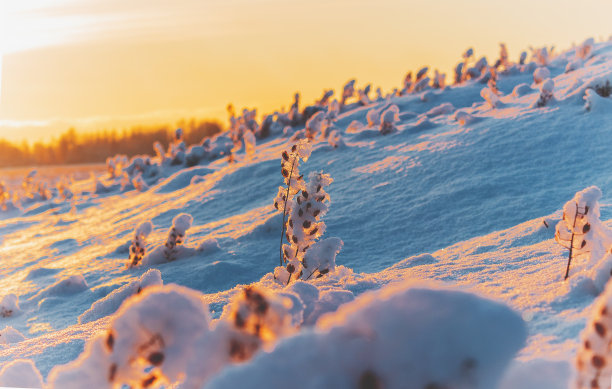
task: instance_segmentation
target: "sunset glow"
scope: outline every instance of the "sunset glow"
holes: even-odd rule
[[[37,0],[25,2],[2,1],[3,28],[2,101],[0,108],[0,136],[14,140],[49,138],[74,125],[79,131],[173,122],[183,117],[209,117],[226,120],[225,106],[232,101],[237,107],[257,108],[262,113],[287,108],[294,91],[300,91],[305,102],[314,101],[326,87],[337,89],[350,77],[356,77],[359,84],[371,83],[386,90],[398,85],[406,72],[425,65],[447,72],[458,62],[465,45],[471,43],[477,56],[486,55],[491,58],[497,55],[499,39],[503,37],[513,58],[530,45],[555,45],[560,48],[567,48],[579,37],[608,38],[608,24],[604,19],[612,10],[612,5],[605,1],[590,1],[580,5],[582,15],[589,15],[588,19],[576,18],[570,9],[577,6],[572,2],[539,1],[535,3],[524,0],[513,2],[471,0],[466,2],[442,1],[316,1],[301,3],[290,1],[207,1],[183,0],[178,2]]]

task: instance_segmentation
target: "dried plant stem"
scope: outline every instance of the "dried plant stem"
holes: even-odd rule
[[[283,213],[282,228],[280,242],[280,266],[284,265],[283,264],[283,250],[282,248],[285,231],[285,226],[286,208],[289,196],[290,191],[292,174],[297,156],[297,154],[294,154],[290,171],[288,179],[287,192],[286,190],[285,200],[283,208]]]
[[[576,224],[576,219],[578,215],[578,203],[576,203],[576,210],[573,223],[572,232],[570,243],[568,259],[568,263],[567,266],[564,280],[567,280],[569,273],[572,256],[573,246],[574,236],[574,232]]]
[[[316,267],[318,268],[315,268],[305,280],[306,282],[319,268],[319,266]]]

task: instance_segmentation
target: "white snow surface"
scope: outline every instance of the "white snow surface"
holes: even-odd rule
[[[275,377],[287,384],[303,376],[304,387],[380,382],[391,387],[409,375],[420,389],[430,382],[440,385],[463,384],[472,376],[484,388],[574,388],[577,381],[576,355],[592,332],[581,333],[601,316],[595,301],[607,282],[606,269],[612,269],[612,256],[607,238],[612,223],[612,160],[609,153],[612,136],[612,102],[607,85],[612,79],[612,42],[587,42],[561,53],[544,48],[533,50],[535,63],[507,64],[498,74],[496,95],[477,77],[455,85],[375,99],[365,107],[358,102],[352,81],[337,115],[328,115],[335,139],[313,138],[309,160],[300,162],[300,174],[323,171],[335,180],[328,191],[333,201],[325,218],[326,230],[320,241],[333,237],[344,243],[332,270],[321,278],[279,285],[271,274],[279,262],[279,243],[282,215],[271,204],[284,183],[280,168],[281,153],[292,145],[279,129],[254,143],[249,156],[241,149],[227,160],[234,141],[225,133],[202,143],[195,166],[187,167],[183,142],[174,146],[175,155],[143,156],[130,162],[124,157],[110,158],[112,169],[88,181],[66,182],[72,195],[69,200],[42,183],[12,209],[0,210],[0,307],[12,313],[0,316],[0,334],[15,334],[11,342],[0,342],[0,374],[38,384],[36,370],[49,385],[51,369],[70,364],[84,367],[71,373],[80,380],[108,378],[111,359],[85,357],[109,352],[104,338],[115,323],[140,336],[133,317],[146,308],[148,317],[181,308],[179,295],[188,298],[193,320],[211,320],[189,330],[204,335],[192,343],[170,342],[177,364],[163,374],[171,380],[181,376],[181,368],[200,386],[220,387]],[[241,365],[206,354],[206,348],[222,347],[233,332],[221,314],[247,285],[254,285],[286,302],[293,332],[288,331]],[[586,233],[598,251],[573,259],[569,280],[564,280],[569,250],[555,242],[555,226],[579,198],[596,205],[587,217],[592,229]],[[147,222],[153,223],[146,245],[153,260],[128,270],[129,246],[136,227]],[[162,251],[172,226],[189,235],[171,262],[164,258]],[[155,292],[176,294],[130,312],[128,302],[139,303]],[[380,134],[381,115],[394,105],[399,109],[390,122],[394,131]],[[425,352],[414,363],[431,374],[420,376],[405,366],[414,356],[407,344]],[[208,366],[205,374],[197,375],[198,368],[176,350],[183,347]],[[539,65],[550,71],[540,87],[531,86]],[[291,136],[305,126],[275,122]],[[126,341],[116,340],[125,359],[135,352]],[[542,92],[554,94],[548,104],[537,106]],[[130,180],[138,175],[144,184],[137,190]],[[456,368],[430,370],[435,362]],[[459,365],[476,368],[462,377]],[[122,186],[128,167],[136,172]],[[473,54],[466,59],[467,68],[475,68]],[[461,365],[468,354],[476,361]],[[130,378],[135,370],[119,372]],[[288,370],[273,369],[282,362]]]

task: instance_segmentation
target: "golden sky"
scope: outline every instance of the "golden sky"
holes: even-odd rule
[[[261,114],[290,106],[293,92],[301,91],[304,103],[312,102],[326,87],[338,91],[349,78],[356,78],[358,85],[372,84],[387,90],[400,86],[405,73],[425,65],[449,72],[467,47],[474,47],[476,56],[486,55],[491,61],[497,57],[499,42],[506,42],[512,59],[529,46],[555,45],[559,48],[566,48],[587,38],[608,39],[611,33],[612,2],[608,0],[585,0],[580,2],[564,0],[403,0],[313,0],[307,1],[251,0],[0,0],[0,136],[14,141],[50,139],[71,126],[87,131],[141,124],[172,123],[183,117],[211,117],[226,121],[225,106],[232,101],[237,108],[256,107]]]

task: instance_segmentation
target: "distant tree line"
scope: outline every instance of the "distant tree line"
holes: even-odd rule
[[[15,144],[0,138],[0,167],[9,167],[35,165],[73,164],[105,162],[107,157],[122,153],[129,157],[140,154],[154,154],[153,143],[157,140],[166,146],[172,138],[175,128],[168,126],[157,126],[151,127],[135,126],[128,129],[119,130],[106,130],[80,134],[73,128],[68,129],[57,138],[48,143],[39,141],[31,144],[25,141],[20,144]],[[184,130],[184,138],[187,145],[199,143],[204,139],[222,131],[222,125],[216,121],[191,119],[178,121],[177,126]]]

